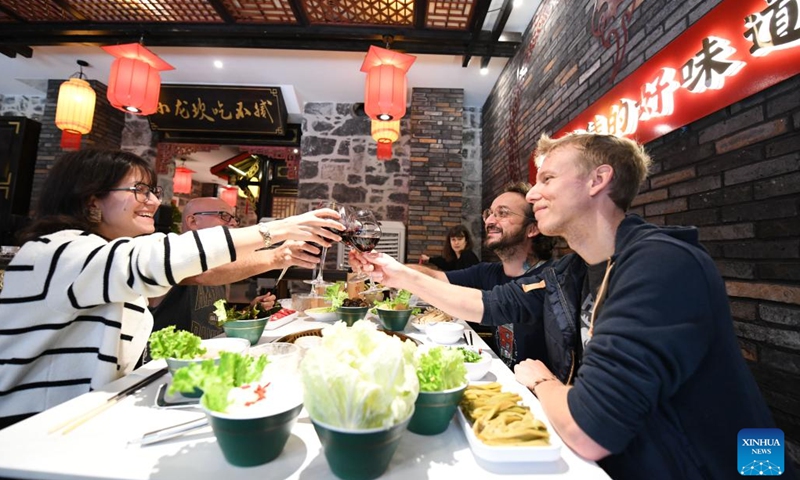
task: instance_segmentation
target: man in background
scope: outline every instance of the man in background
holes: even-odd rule
[[[418,265],[409,264],[408,266],[446,283],[483,290],[490,290],[495,287],[525,276],[537,274],[551,262],[556,239],[541,235],[526,196],[532,185],[523,182],[507,185],[502,193],[495,198],[490,207],[483,212],[485,235],[484,246],[494,252],[500,260],[499,262],[483,262],[464,269],[445,272]],[[525,358],[535,357],[535,352],[527,350],[526,345],[536,345],[526,340],[531,333],[524,324],[508,324],[497,327],[474,325],[473,328],[484,336],[493,336],[495,340],[487,343],[496,345],[496,352],[510,367]]]
[[[312,269],[319,259],[313,256],[320,251],[315,247],[301,242],[287,241],[281,246],[268,250],[261,250],[230,263],[185,280],[171,289],[167,295],[150,300],[150,307],[154,317],[154,332],[170,325],[175,325],[177,329],[189,331],[205,339],[214,337],[224,332],[210,317],[214,310],[213,303],[220,299],[227,299],[229,295],[229,284],[240,281],[270,270],[280,269],[294,265]],[[182,211],[182,231],[184,232],[224,225],[233,228],[238,226],[240,220],[234,215],[232,207],[217,197],[201,197],[190,200]],[[252,299],[251,305],[258,303],[261,310],[268,310],[274,305],[275,296],[269,293]]]

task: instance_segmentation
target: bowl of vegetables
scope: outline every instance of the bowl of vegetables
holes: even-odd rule
[[[397,331],[404,331],[412,314],[416,313],[419,309],[413,309],[408,305],[411,297],[411,292],[404,290],[400,290],[395,297],[387,300],[377,302],[373,310],[378,316],[381,324],[386,330]]]
[[[248,340],[251,345],[255,345],[259,340],[267,324],[271,315],[282,310],[282,306],[278,303],[271,309],[267,311],[262,311],[259,307],[257,303],[242,309],[238,309],[234,306],[228,304],[223,298],[214,303],[215,309],[214,313],[218,322],[223,328],[227,337],[242,338]]]
[[[423,435],[434,435],[442,433],[447,429],[468,384],[466,376],[467,372],[464,363],[464,357],[459,350],[447,347],[434,347],[426,349],[419,349],[416,358],[417,362],[416,371],[419,382],[419,395],[415,403],[415,410],[407,428],[412,432]]]
[[[174,378],[178,369],[207,360],[218,361],[222,352],[246,353],[251,345],[246,340],[234,338],[217,338],[204,340],[188,331],[176,330],[172,325],[152,333],[149,340],[149,348],[151,359],[165,359],[170,373]],[[198,397],[202,394],[201,390],[185,392],[183,396]]]
[[[414,361],[415,343],[379,332],[373,322],[358,322],[350,328],[339,322],[322,330],[322,341],[320,345],[308,351],[301,363],[301,377],[304,389],[304,403],[323,448],[324,455],[333,473],[341,479],[371,479],[379,477],[388,469],[412,414],[419,387],[415,372]]]
[[[262,465],[271,461],[280,455],[286,444],[302,407],[302,387],[297,379],[287,376],[275,376],[265,375],[265,368],[269,362],[268,356],[253,357],[246,355],[224,353],[217,365],[209,361],[183,368],[178,371],[171,390],[189,391],[200,388],[204,391],[200,403],[208,419],[223,455],[228,463],[242,467]]]
[[[471,381],[477,381],[483,378],[489,371],[491,364],[492,356],[486,351],[472,348],[458,347],[458,349],[464,357],[464,365],[467,371],[467,378]]]

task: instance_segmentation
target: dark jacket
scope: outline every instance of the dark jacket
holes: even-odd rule
[[[596,319],[592,337],[582,355],[582,363],[567,398],[570,413],[581,429],[612,454],[598,463],[614,478],[683,479],[732,478],[737,475],[737,435],[741,428],[774,428],[770,413],[741,354],[735,337],[725,285],[711,258],[699,244],[696,228],[656,227],[635,216],[627,216],[618,229],[607,294]],[[483,298],[490,306],[484,316],[484,323],[513,308],[495,306],[499,298],[528,298],[519,310],[534,312],[538,303],[539,312],[534,321],[544,322],[546,358],[562,378],[566,354],[550,350],[574,341],[570,329],[549,325],[548,309],[556,320],[577,318],[582,270],[572,263],[580,260],[567,256],[556,264],[554,271],[573,272],[578,278],[560,278],[565,301],[552,304],[553,296],[534,290],[529,293],[491,292]],[[566,336],[558,342],[557,331]],[[525,313],[513,315],[519,321]]]
[[[580,358],[579,311],[581,287],[587,266],[579,256],[572,254],[561,258],[534,274],[517,279],[505,286],[496,287],[490,291],[483,291],[484,314],[481,323],[485,325],[526,324],[526,329],[515,329],[515,341],[518,359],[533,358],[543,361],[561,381],[567,383],[574,374],[575,360]],[[527,294],[521,289],[523,285],[535,286]]]

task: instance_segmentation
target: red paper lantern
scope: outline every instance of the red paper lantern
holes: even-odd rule
[[[107,97],[112,106],[120,110],[138,115],[147,115],[157,112],[161,81],[159,72],[165,70],[171,70],[175,68],[165,62],[156,55],[138,43],[101,47],[107,52],[117,58],[112,65],[108,83],[108,90]]]
[[[400,132],[400,120],[392,121],[383,121],[371,120],[371,135],[374,140],[379,143],[391,143],[398,140]]]
[[[238,191],[238,187],[223,187],[220,191],[219,196],[223,201],[232,207],[236,207],[237,203]]]
[[[377,143],[377,159],[382,161],[391,160],[393,151],[392,150],[392,143]]]
[[[175,173],[173,179],[173,192],[177,194],[190,194],[192,190],[192,173],[196,173],[192,170],[182,166],[175,168]]]
[[[365,111],[370,118],[383,121],[398,120],[405,115],[407,99],[407,86],[406,73],[416,59],[415,56],[405,54],[374,46],[371,46],[360,70],[367,74],[365,89]]]

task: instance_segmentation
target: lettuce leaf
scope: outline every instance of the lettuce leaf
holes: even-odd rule
[[[266,366],[269,362],[266,355],[261,355],[257,359],[250,356],[231,352],[221,352],[218,363],[210,359],[199,363],[195,363],[177,370],[169,389],[169,393],[173,395],[176,391],[189,393],[198,388],[204,391],[202,402],[209,410],[224,412],[230,403],[228,399],[228,395],[231,389],[250,383],[260,379]]]
[[[149,339],[150,345],[150,355],[152,359],[174,358],[177,359],[192,359],[201,356],[206,353],[206,349],[200,346],[202,339],[188,331],[176,330],[174,324],[163,329],[156,331],[151,334]]]
[[[403,342],[396,338],[377,331],[376,325],[370,322],[358,322],[350,328],[340,322],[323,330],[323,338],[321,345],[308,351],[301,364],[301,377],[304,388],[304,404],[310,415],[316,421],[342,428],[355,429],[387,428],[410,416],[419,391],[414,360],[415,344],[410,341]]]
[[[326,310],[329,312],[335,312],[343,303],[348,297],[345,282],[338,281],[333,284],[326,287],[324,296],[325,300],[330,301],[332,305]]]
[[[464,365],[464,356],[459,350],[446,347],[434,347],[419,355],[416,373],[420,384],[420,391],[431,392],[443,391],[461,386],[467,382],[467,371]]]

